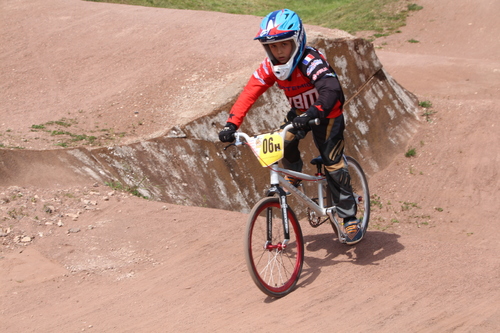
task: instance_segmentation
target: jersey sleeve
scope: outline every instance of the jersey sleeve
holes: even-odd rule
[[[270,65],[269,60],[266,58],[252,75],[231,109],[227,122],[233,123],[239,128],[243,121],[247,113],[260,96],[276,82],[276,78],[272,72]]]
[[[299,66],[301,70],[315,87],[319,95],[317,99],[311,107],[305,112],[310,116],[314,118],[333,118],[338,116],[342,113],[342,109],[344,101],[344,95],[338,78],[335,72],[328,63],[324,56],[318,51],[312,48],[307,48],[303,59]]]

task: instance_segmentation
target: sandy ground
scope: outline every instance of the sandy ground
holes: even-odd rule
[[[416,158],[397,157],[389,167],[369,180],[374,202],[371,226],[366,238],[352,248],[338,243],[327,226],[313,229],[303,224],[306,243],[305,267],[296,291],[279,300],[267,298],[254,285],[245,267],[242,241],[246,216],[240,213],[151,202],[88,182],[75,187],[55,186],[0,187],[0,331],[5,332],[150,332],[207,331],[265,332],[279,329],[292,331],[415,332],[496,332],[500,330],[500,243],[496,238],[495,212],[499,207],[499,117],[495,115],[500,94],[499,2],[495,0],[418,0],[424,9],[414,13],[400,33],[375,41],[380,59],[390,74],[406,88],[433,105],[422,116],[422,125],[407,147],[417,149]],[[117,132],[126,132],[123,141],[152,136],[185,116],[168,108],[179,103],[164,96],[182,96],[190,86],[221,79],[221,72],[252,74],[251,65],[263,56],[250,39],[260,18],[240,16],[228,34],[237,36],[229,41],[214,37],[235,16],[212,13],[164,10],[73,1],[7,0],[0,3],[1,47],[0,143],[5,147],[52,148],[57,141],[44,131],[32,132],[32,125],[73,118],[75,128],[90,135],[93,130],[115,126],[116,131],[101,140],[112,143],[120,140]],[[237,62],[231,55],[233,42],[243,49]],[[106,38],[99,37],[98,31],[110,31]],[[201,43],[195,47],[187,41],[187,37]],[[140,37],[155,35],[151,43]],[[206,37],[198,31],[215,32]],[[77,43],[68,36],[81,36]]]

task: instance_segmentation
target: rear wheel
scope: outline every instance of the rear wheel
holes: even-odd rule
[[[351,184],[355,201],[357,206],[357,216],[360,221],[360,227],[363,231],[364,235],[368,227],[370,215],[370,207],[368,183],[365,175],[359,163],[353,158],[349,156],[345,156],[349,173],[351,180]],[[326,190],[326,206],[329,207],[335,205],[332,194],[327,185]],[[338,237],[339,233],[334,223],[332,223],[333,230],[334,230]]]
[[[245,244],[245,251],[246,261],[250,275],[259,289],[271,297],[283,297],[293,290],[300,276],[304,258],[304,247],[302,234],[299,222],[293,211],[288,207],[287,214],[289,225],[289,242],[284,241],[284,228],[279,200],[275,197],[267,197],[258,202],[251,211],[247,226]]]
[[[368,184],[366,177],[359,163],[353,158],[349,156],[346,156],[349,174],[351,178],[351,183],[355,200],[357,205],[357,218],[361,221],[360,226],[364,234],[368,227],[369,220],[370,216],[370,198]]]

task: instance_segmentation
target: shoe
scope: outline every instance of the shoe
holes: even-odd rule
[[[353,217],[349,218],[344,219],[344,227],[346,235],[346,244],[351,245],[358,243],[363,237],[363,233],[360,228],[359,225],[359,220],[358,220]]]
[[[292,185],[296,187],[298,187],[301,181],[302,180],[291,176],[285,176],[284,178]]]
[[[300,185],[301,179],[296,178],[291,176],[285,176],[284,178],[292,185],[295,187],[298,187]],[[286,194],[288,197],[291,193],[287,191],[286,190]]]

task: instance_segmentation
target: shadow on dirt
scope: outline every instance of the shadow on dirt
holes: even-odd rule
[[[358,244],[351,246],[341,243],[330,233],[315,235],[304,236],[305,248],[305,263],[299,283],[297,287],[304,287],[314,282],[321,272],[323,267],[348,262],[357,265],[379,265],[379,262],[403,250],[404,246],[397,241],[400,235],[392,233],[387,233],[379,231],[369,231],[363,240]],[[323,258],[319,258],[308,255],[308,253],[326,249],[327,255]]]
[[[404,246],[397,241],[400,235],[378,231],[369,231],[363,240],[358,244],[351,246],[345,244],[341,244],[332,232],[320,234],[304,236],[305,249],[305,256],[303,269],[298,283],[295,289],[303,288],[313,283],[320,274],[323,267],[344,263],[350,263],[363,266],[370,265],[379,265],[378,262],[403,250]],[[311,252],[327,250],[327,255],[322,258],[311,256]],[[277,298],[268,297],[263,301],[266,303],[272,303],[278,300]],[[338,276],[343,276],[340,272]]]

